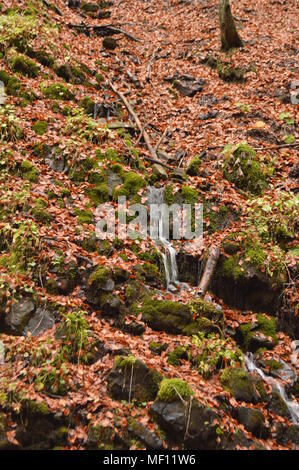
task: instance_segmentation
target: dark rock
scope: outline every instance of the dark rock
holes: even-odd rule
[[[145,444],[147,449],[157,450],[162,449],[163,449],[163,443],[160,438],[150,431],[143,425],[132,418],[128,418],[128,429],[134,436]]]
[[[136,336],[140,336],[144,333],[145,329],[145,325],[143,323],[139,323],[135,321],[131,321],[130,323],[125,323],[122,325],[122,329],[126,332],[132,335]]]
[[[199,105],[202,106],[211,106],[218,103],[218,99],[212,94],[204,94],[206,95],[202,95],[199,101]]]
[[[282,380],[291,384],[295,383],[297,379],[297,375],[295,370],[287,363],[278,357],[277,358],[273,357],[271,360],[267,360],[259,359],[258,361],[258,365],[265,373],[278,378]]]
[[[153,175],[155,175],[156,176],[158,180],[167,180],[168,176],[166,169],[161,165],[159,164],[154,164],[152,167]]]
[[[120,110],[118,102],[103,102],[98,106],[97,110],[96,117],[105,118],[107,119],[111,117],[119,117],[120,115]]]
[[[186,177],[186,175],[184,169],[180,168],[176,167],[171,175],[171,179],[175,181],[181,182],[185,181]]]
[[[168,347],[168,346],[165,342],[164,344],[157,342],[152,342],[149,344],[149,348],[153,354],[158,355],[158,356],[162,354],[162,352],[166,351]]]
[[[264,274],[252,267],[248,267],[242,276],[235,277],[233,272],[228,273],[223,270],[224,257],[221,257],[218,262],[216,271],[211,283],[211,290],[219,297],[223,299],[226,304],[244,310],[262,311],[272,313],[276,311],[281,301],[282,286],[274,284],[271,279]]]
[[[202,79],[196,80],[195,78],[188,76],[185,75],[181,77],[174,80],[173,84],[176,89],[184,96],[191,97],[195,96],[195,94],[202,90],[205,83],[206,82]]]
[[[278,423],[276,427],[277,435],[276,434],[276,439],[278,443],[283,445],[287,445],[291,443],[295,444],[295,446],[299,446],[299,425],[297,425],[289,426],[282,423]]]
[[[212,119],[216,118],[219,113],[216,109],[215,111],[209,111],[209,112],[205,114],[203,113],[199,114],[199,119],[201,120],[205,120]]]
[[[254,435],[259,438],[266,439],[269,435],[269,429],[265,426],[263,413],[259,410],[245,407],[239,407],[237,411],[238,419],[240,423],[244,425],[245,429],[250,432]]]
[[[180,282],[185,282],[193,285],[194,286],[198,285],[201,269],[201,261],[196,257],[190,254],[186,253],[180,250],[177,256],[178,274]]]
[[[114,399],[130,401],[134,399],[141,403],[154,400],[156,397],[162,377],[158,372],[148,367],[141,361],[131,356],[126,357],[120,356],[116,358],[115,363],[107,378],[107,388],[108,392]]]
[[[181,401],[177,401],[169,403],[158,400],[155,401],[151,408],[151,412],[154,418],[165,432],[170,440],[176,443],[183,444],[185,449],[208,450],[213,450],[218,448],[216,431],[218,416],[211,408],[207,407],[200,403],[193,398],[190,412],[188,403],[186,405]],[[189,412],[190,418],[188,422]],[[188,431],[186,431],[188,425]]]
[[[33,315],[35,309],[35,305],[33,301],[29,298],[22,298],[13,302],[10,309],[8,314],[5,317],[6,328],[5,329],[8,334],[19,335],[24,335],[24,330],[27,324]]]
[[[278,328],[286,333],[293,338],[299,338],[299,316],[296,311],[294,305],[290,305],[288,301],[284,298],[284,304],[278,311]]]
[[[118,46],[118,42],[112,37],[108,36],[104,38],[102,42],[104,48],[110,50],[115,50]]]
[[[27,325],[24,330],[25,335],[30,332],[32,336],[37,336],[47,330],[52,328],[55,324],[55,313],[43,307],[39,307],[30,319]]]

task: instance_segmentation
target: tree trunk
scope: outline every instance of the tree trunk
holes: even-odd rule
[[[236,29],[235,23],[231,11],[229,0],[220,0],[219,7],[219,17],[221,33],[221,38],[222,50],[228,51],[229,49],[237,47],[242,47],[243,43]]]

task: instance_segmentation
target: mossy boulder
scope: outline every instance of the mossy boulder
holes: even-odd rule
[[[32,213],[36,221],[44,224],[48,224],[52,219],[52,218],[51,214],[47,211],[48,204],[46,200],[42,198],[38,198],[35,202],[34,207],[33,205]]]
[[[53,67],[55,63],[55,59],[54,58],[51,54],[46,51],[42,49],[34,49],[29,46],[27,46],[26,51],[26,53],[29,57],[34,59],[41,64],[46,67],[52,68]]]
[[[165,344],[154,341],[153,341],[149,344],[149,348],[153,354],[157,355],[161,355],[168,347],[168,345],[164,343]]]
[[[181,360],[188,360],[188,349],[187,347],[179,346],[175,348],[168,354],[168,357],[167,362],[172,365],[175,366],[177,366],[181,364]]]
[[[255,352],[259,349],[262,348],[272,349],[278,342],[276,330],[276,318],[269,318],[265,315],[259,314],[257,316],[257,321],[254,323],[247,323],[240,325],[237,331],[237,338],[242,346],[246,351]]]
[[[179,302],[158,300],[147,297],[144,301],[141,308],[142,320],[155,330],[176,334],[182,334],[190,336],[199,332],[202,325],[200,320],[203,318],[209,317],[217,322],[222,315],[222,313],[215,309],[215,307],[208,303],[203,301],[197,301],[190,304],[183,304]]]
[[[45,97],[49,99],[56,100],[60,100],[69,101],[74,100],[75,96],[66,86],[61,83],[53,83],[49,85],[43,84],[41,86],[41,90]]]
[[[280,394],[277,390],[273,390],[269,400],[268,409],[274,413],[278,415],[288,419],[291,421],[292,417],[287,405]]]
[[[234,145],[228,144],[223,151],[225,160],[224,159],[223,175],[228,181],[234,183],[236,187],[254,194],[261,194],[263,190],[267,187],[267,174],[266,170],[258,160],[255,150],[245,142]]]
[[[84,84],[86,80],[86,78],[85,74],[80,68],[80,67],[72,65],[68,63],[67,63],[55,67],[54,69],[57,76],[64,79],[67,82],[75,84]]]
[[[227,304],[244,310],[262,311],[271,313],[276,311],[280,303],[282,289],[283,285],[280,279],[269,276],[261,271],[260,267],[255,265],[250,262],[245,260],[242,254],[238,253],[227,257],[221,255],[218,261],[215,273],[211,283],[211,290]]]
[[[38,181],[39,176],[39,172],[37,168],[29,161],[24,159],[20,166],[19,170],[21,177],[29,181],[34,183]]]
[[[257,388],[255,382],[251,377],[244,369],[238,368],[227,368],[222,372],[221,377],[221,383],[223,387],[229,391],[233,395],[236,400],[240,401],[244,401],[248,403],[256,403],[260,401],[261,397],[260,393],[261,389],[258,384],[259,391]]]
[[[96,206],[103,203],[107,202],[109,199],[109,191],[108,184],[105,182],[101,182],[103,183],[97,184],[94,188],[90,188],[86,190],[86,194],[94,204]]]
[[[40,71],[40,70],[36,63],[35,62],[24,55],[18,54],[19,55],[14,55],[9,58],[9,63],[10,67],[13,72],[17,72],[30,78],[35,78],[39,75]]]
[[[186,173],[190,176],[198,176],[201,163],[201,160],[199,156],[195,156],[190,162],[187,168]]]
[[[157,371],[148,367],[141,361],[133,356],[118,356],[115,360],[114,365],[107,378],[107,391],[114,399],[130,401],[135,400],[139,403],[142,403],[154,400],[157,395],[162,377]]]
[[[146,185],[145,181],[141,175],[132,171],[128,171],[124,176],[124,184],[119,187],[118,187],[113,190],[113,197],[116,201],[119,195],[120,196],[125,196],[131,199],[133,197],[137,198],[136,197],[137,193]],[[136,200],[136,202],[140,202],[137,199]]]

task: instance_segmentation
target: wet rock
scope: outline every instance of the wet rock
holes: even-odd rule
[[[8,314],[5,317],[5,329],[8,334],[19,335],[24,335],[24,330],[27,324],[33,315],[35,310],[35,305],[33,301],[29,298],[22,298],[17,301],[14,301],[12,304]]]
[[[180,251],[177,255],[178,274],[180,282],[185,282],[193,285],[194,286],[198,285],[201,269],[201,261],[197,258],[190,254]]]
[[[299,338],[299,316],[296,311],[294,305],[289,305],[288,301],[285,301],[285,303],[278,311],[278,328],[286,333],[293,338]]]
[[[239,407],[237,411],[238,419],[240,423],[244,425],[245,429],[250,432],[254,435],[259,438],[266,439],[269,435],[269,429],[265,425],[263,413],[259,410],[245,407]]]
[[[39,307],[30,319],[27,325],[24,330],[24,334],[30,332],[32,336],[37,336],[47,330],[52,328],[55,324],[55,313],[43,307]]]
[[[205,81],[202,79],[198,79],[198,80],[193,77],[186,75],[176,78],[173,82],[174,87],[184,96],[191,97],[195,96],[198,92],[202,91]]]
[[[145,444],[147,449],[157,450],[162,449],[163,449],[163,443],[159,437],[149,430],[143,425],[137,421],[130,417],[128,420],[128,429],[134,436]]]
[[[248,323],[240,325],[237,329],[236,334],[236,339],[245,351],[256,352],[259,348],[273,349],[277,342],[276,326],[276,322],[274,318],[268,318],[264,315],[258,314],[256,323]]]
[[[115,361],[114,365],[107,378],[107,388],[108,392],[114,399],[130,401],[134,399],[141,403],[154,400],[156,397],[162,377],[158,372],[148,367],[141,361],[133,356],[118,356]]]
[[[218,416],[211,408],[207,407],[200,403],[193,398],[190,412],[188,403],[184,404],[182,401],[166,402],[159,400],[155,401],[151,408],[151,413],[157,422],[165,432],[170,440],[176,443],[183,444],[185,449],[208,450],[213,450],[219,448],[216,440],[217,436],[216,429]]]
[[[297,375],[295,370],[287,363],[278,357],[276,359],[275,355],[273,358],[269,360],[260,358],[258,361],[258,365],[265,373],[277,378],[290,383],[290,384],[294,384],[297,379]]]
[[[282,423],[278,423],[276,427],[277,434],[276,435],[276,439],[278,443],[283,445],[287,445],[291,443],[295,444],[295,446],[299,446],[299,425],[288,426]]]
[[[275,413],[276,414],[285,418],[292,420],[292,418],[288,408],[285,402],[282,398],[279,392],[274,390],[271,395],[269,400],[268,409]]]

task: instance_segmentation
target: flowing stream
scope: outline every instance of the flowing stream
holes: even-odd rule
[[[284,388],[279,380],[272,377],[266,375],[261,369],[257,367],[253,359],[253,355],[249,352],[245,357],[245,364],[247,369],[251,372],[255,372],[260,375],[263,380],[268,383],[278,392],[285,403],[289,411],[293,421],[295,424],[299,424],[299,405],[296,400],[291,400],[288,398]]]
[[[151,226],[154,226],[158,228],[158,233],[157,244],[162,245],[163,249],[161,253],[164,265],[167,287],[168,291],[176,291],[178,283],[178,271],[176,257],[176,251],[170,242],[165,236],[164,223],[163,219],[162,206],[164,202],[164,189],[162,188],[148,187],[148,202],[150,206]]]

